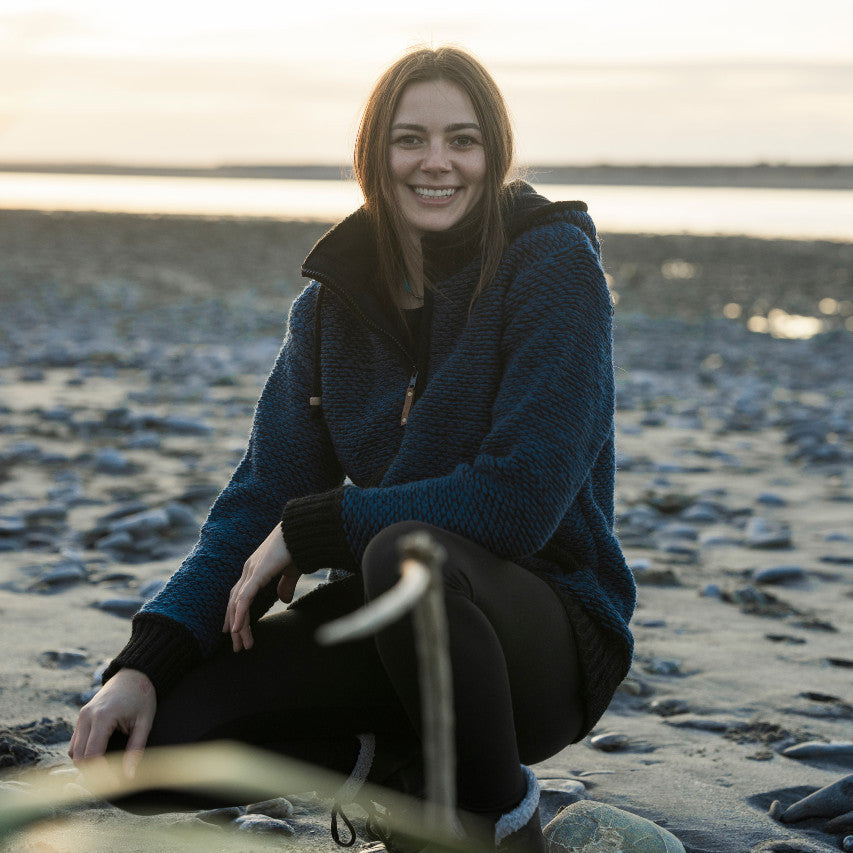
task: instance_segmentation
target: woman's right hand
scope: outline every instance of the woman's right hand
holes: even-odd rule
[[[76,727],[69,744],[68,754],[76,764],[103,757],[111,736],[117,729],[128,736],[123,762],[124,771],[129,778],[133,778],[148,738],[156,711],[156,692],[153,684],[147,676],[138,670],[120,669],[81,710]]]

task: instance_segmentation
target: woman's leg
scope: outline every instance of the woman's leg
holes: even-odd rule
[[[235,654],[225,641],[212,656],[193,669],[159,701],[148,746],[165,746],[221,739],[235,740],[264,748],[348,774],[352,769],[359,750],[357,735],[369,731],[396,748],[416,741],[416,736],[379,659],[372,638],[326,647],[318,645],[313,637],[319,625],[362,606],[363,592],[359,577],[333,583],[309,604],[263,618],[253,628],[255,642],[252,649]],[[173,805],[210,806],[224,803],[199,796],[148,795],[121,804],[148,810],[153,803],[161,811],[164,800]],[[118,734],[111,740],[110,749],[122,749],[127,738]]]
[[[472,812],[500,814],[514,807],[526,793],[526,781],[519,765],[544,760],[574,740],[582,724],[579,671],[572,629],[562,604],[548,585],[530,572],[457,535],[417,522],[406,522],[390,526],[370,542],[362,563],[366,599],[373,599],[392,586],[399,577],[399,537],[416,530],[427,530],[447,551],[444,576],[452,664],[456,730],[459,805]],[[420,731],[420,700],[411,619],[385,629],[377,637],[378,653],[415,728]]]

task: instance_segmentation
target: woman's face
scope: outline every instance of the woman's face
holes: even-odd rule
[[[486,164],[482,133],[470,98],[455,85],[442,80],[411,83],[405,90],[392,121],[389,158],[393,197],[411,234],[418,239],[426,232],[446,230],[456,224],[477,205],[482,196],[486,177]]]

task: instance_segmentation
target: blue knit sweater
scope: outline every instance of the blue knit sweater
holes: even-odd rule
[[[357,572],[364,548],[379,531],[396,521],[416,519],[456,532],[540,575],[559,593],[573,621],[586,677],[587,731],[599,717],[630,664],[632,640],[628,624],[635,602],[635,587],[614,532],[614,392],[611,335],[612,306],[601,266],[594,227],[582,202],[549,203],[525,185],[516,185],[505,215],[509,242],[496,276],[468,312],[480,266],[475,246],[462,230],[428,235],[423,242],[426,271],[436,288],[426,298],[423,345],[414,347],[398,317],[384,312],[365,284],[375,269],[375,248],[365,212],[359,211],[327,234],[310,253],[302,272],[312,280],[292,305],[286,338],[259,401],[247,452],[208,516],[197,544],[165,588],[135,616],[132,638],[106,675],[128,665],[148,673],[161,691],[218,641],[228,596],[244,562],[280,519],[295,566],[304,573],[330,567]],[[322,396],[322,417],[311,417],[309,400]],[[406,419],[402,411],[409,387],[416,399]]]

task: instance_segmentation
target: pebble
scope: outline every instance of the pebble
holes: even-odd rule
[[[566,779],[540,779],[540,821],[544,825],[551,821],[561,809],[575,802],[590,798],[585,785],[580,780]]]
[[[831,833],[846,833],[853,832],[853,810],[852,810],[829,820],[824,827],[824,831]]]
[[[788,548],[792,545],[790,528],[784,523],[770,521],[762,517],[753,517],[748,523],[746,529],[746,547],[760,549],[779,549]]]
[[[677,718],[665,718],[664,722],[668,725],[678,728],[682,728],[702,731],[714,733],[724,733],[730,731],[733,725],[732,721],[691,714],[685,715],[678,715]]]
[[[853,800],[853,775],[849,775],[814,792],[788,807],[782,816],[783,823],[791,823],[813,817],[835,817],[844,814],[850,810],[850,805]]]
[[[246,814],[259,814],[278,819],[285,819],[294,817],[294,808],[291,802],[283,797],[278,797],[248,805],[246,808]]]
[[[11,537],[25,533],[27,529],[27,525],[23,518],[12,516],[0,516],[0,537]]]
[[[792,759],[807,760],[812,759],[833,761],[847,763],[853,760],[853,742],[848,741],[825,742],[809,741],[782,749],[782,755]]]
[[[680,668],[678,661],[653,657],[643,665],[643,669],[650,674],[669,676],[677,676],[682,674]]]
[[[649,710],[661,717],[669,717],[688,713],[690,709],[688,704],[685,700],[674,698],[660,698],[652,701],[649,706]]]
[[[219,825],[230,824],[237,818],[245,814],[246,810],[245,806],[229,806],[199,812],[196,817],[205,822]]]
[[[780,495],[776,493],[766,492],[761,492],[756,499],[756,503],[769,507],[775,507],[780,508],[788,505],[788,501]]]
[[[853,565],[853,554],[845,555],[837,555],[832,554],[828,555],[823,555],[819,557],[819,561],[825,563],[837,565]]]
[[[292,824],[286,821],[268,817],[266,815],[254,814],[246,814],[238,817],[233,821],[238,831],[263,834],[270,834],[290,837],[295,834],[295,830]]]
[[[93,465],[96,472],[114,476],[128,475],[135,473],[137,469],[127,458],[121,451],[111,448],[103,448],[96,451],[93,458]]]
[[[593,736],[589,740],[589,745],[598,750],[606,752],[618,751],[623,749],[629,744],[629,738],[627,734],[619,732],[608,732]]]
[[[118,519],[110,524],[110,530],[112,534],[126,532],[134,538],[154,532],[160,532],[169,528],[170,524],[170,517],[166,509],[149,509]]]
[[[853,850],[853,834],[845,837],[842,841],[841,849],[847,853]]]
[[[108,599],[94,603],[93,606],[96,608],[120,617],[130,618],[135,615],[145,602],[145,599],[138,597],[125,597]]]
[[[160,578],[156,578],[148,581],[141,586],[138,591],[140,597],[147,601],[157,595],[165,586],[168,580]]]
[[[65,669],[76,666],[87,664],[87,656],[85,651],[74,649],[66,649],[64,650],[49,650],[42,653],[39,657],[39,664],[45,667],[56,669]]]
[[[30,585],[30,589],[36,589],[43,590],[66,586],[88,580],[89,574],[84,564],[74,560],[66,560],[58,563],[42,574]]]
[[[776,584],[785,584],[806,579],[806,571],[802,566],[790,566],[778,566],[754,571],[752,574],[752,579],[754,583],[771,585]]]

